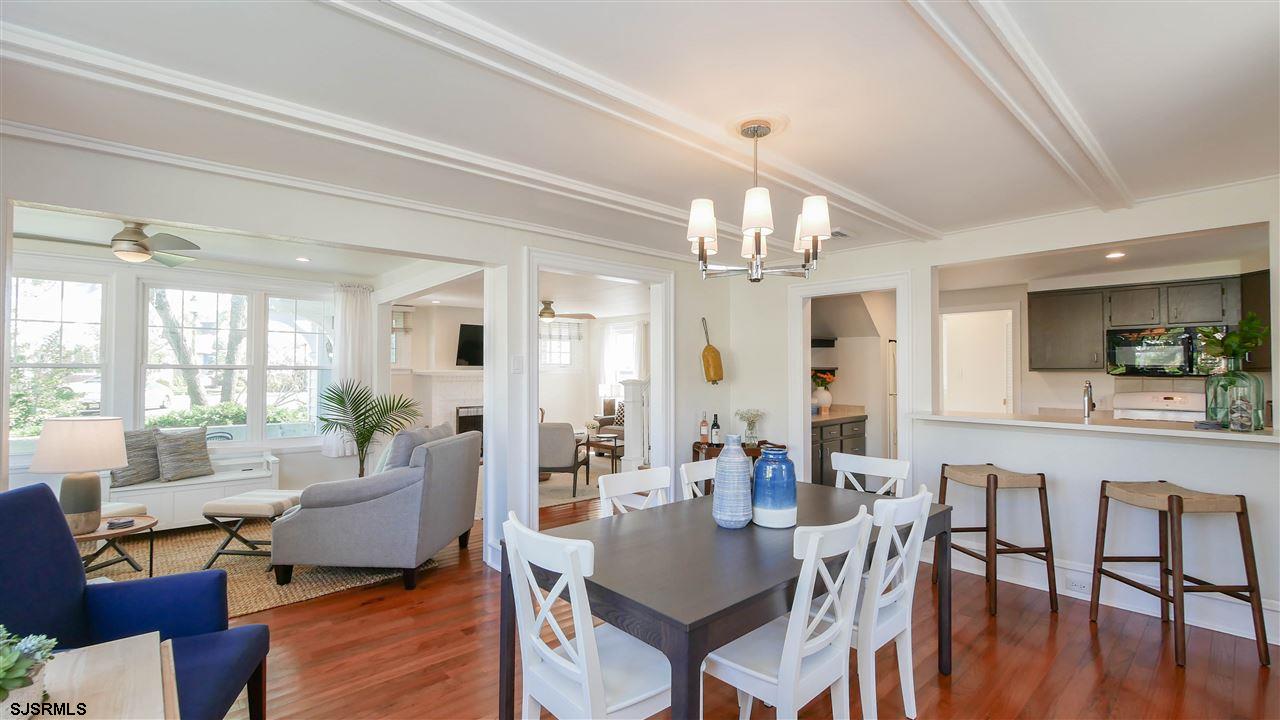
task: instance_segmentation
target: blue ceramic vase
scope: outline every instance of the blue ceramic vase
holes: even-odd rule
[[[752,460],[743,452],[739,435],[728,435],[722,452],[717,458],[714,483],[712,515],[718,526],[729,529],[741,529],[752,521],[751,485],[752,481]]]
[[[786,447],[763,447],[760,459],[755,463],[753,501],[753,521],[758,525],[771,528],[789,528],[797,525],[796,476],[794,465],[788,456]]]

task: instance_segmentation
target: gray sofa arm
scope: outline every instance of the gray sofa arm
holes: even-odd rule
[[[341,507],[369,501],[385,496],[410,486],[422,480],[422,472],[406,472],[407,468],[398,469],[369,477],[325,482],[309,485],[303,492],[300,499],[301,508]]]

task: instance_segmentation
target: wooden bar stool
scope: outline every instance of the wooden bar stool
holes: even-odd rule
[[[988,611],[992,616],[997,614],[997,557],[1002,554],[1027,554],[1046,562],[1049,595],[1051,612],[1058,613],[1058,599],[1046,484],[1044,473],[1029,474],[1010,471],[990,464],[980,465],[954,465],[942,464],[938,503],[946,504],[948,481],[986,489],[986,526],[953,528],[952,533],[984,533],[986,541],[985,554],[954,543],[952,548],[982,561],[986,567]],[[1044,546],[1036,547],[1018,546],[997,538],[997,491],[1010,489],[1038,489]],[[933,583],[937,583],[937,570],[940,548],[935,545]]]
[[[1262,665],[1269,665],[1269,649],[1267,643],[1256,562],[1245,497],[1241,495],[1218,494],[1191,490],[1164,481],[1146,482],[1103,482],[1101,487],[1092,584],[1090,616],[1092,622],[1097,622],[1101,577],[1105,576],[1160,598],[1161,621],[1169,621],[1168,603],[1173,605],[1175,652],[1176,665],[1184,666],[1186,657],[1184,594],[1191,592],[1217,592],[1247,603],[1251,606],[1259,658]],[[1183,549],[1182,516],[1187,513],[1235,513],[1241,541],[1246,580],[1246,585],[1217,585],[1185,574],[1183,570]],[[1109,501],[1114,500],[1133,506],[1157,511],[1159,519],[1159,556],[1104,556]],[[1158,563],[1160,588],[1156,589],[1104,568],[1104,562]]]

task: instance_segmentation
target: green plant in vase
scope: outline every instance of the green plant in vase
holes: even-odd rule
[[[42,635],[33,635],[21,637],[10,633],[0,624],[0,703],[9,700],[20,707],[26,704],[44,700],[43,673],[46,663],[52,658],[52,653],[57,641]]]
[[[1208,419],[1233,430],[1248,432],[1263,429],[1264,385],[1259,377],[1242,369],[1242,364],[1248,353],[1266,346],[1270,330],[1254,312],[1248,312],[1235,330],[1225,331],[1215,327],[1199,327],[1197,331],[1202,352],[1206,355],[1222,359],[1225,371],[1211,375],[1206,380],[1206,415]]]

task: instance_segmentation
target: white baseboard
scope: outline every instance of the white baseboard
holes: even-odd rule
[[[483,558],[485,563],[495,570],[501,570],[501,545],[494,543],[485,542],[483,550]]]
[[[1250,639],[1254,638],[1251,610],[1246,603],[1218,594],[1186,594],[1186,622],[1190,625]],[[1027,556],[1003,555],[998,558],[997,572],[999,580],[1047,592],[1047,577],[1043,562]],[[1160,616],[1158,599],[1120,583],[1104,578],[1100,598],[1100,604],[1155,617]],[[1059,595],[1090,601],[1093,566],[1078,562],[1057,560],[1055,564]],[[1264,598],[1262,602],[1268,643],[1280,645],[1280,601]],[[952,552],[952,569],[976,575],[985,575],[985,569],[982,563],[962,553]],[[1130,571],[1122,573],[1135,580],[1153,586],[1158,586],[1159,577]],[[922,561],[933,563],[933,541],[927,541],[922,552]],[[960,545],[985,553],[985,547],[975,543],[953,541],[953,545]],[[1108,565],[1114,571],[1117,565]]]

